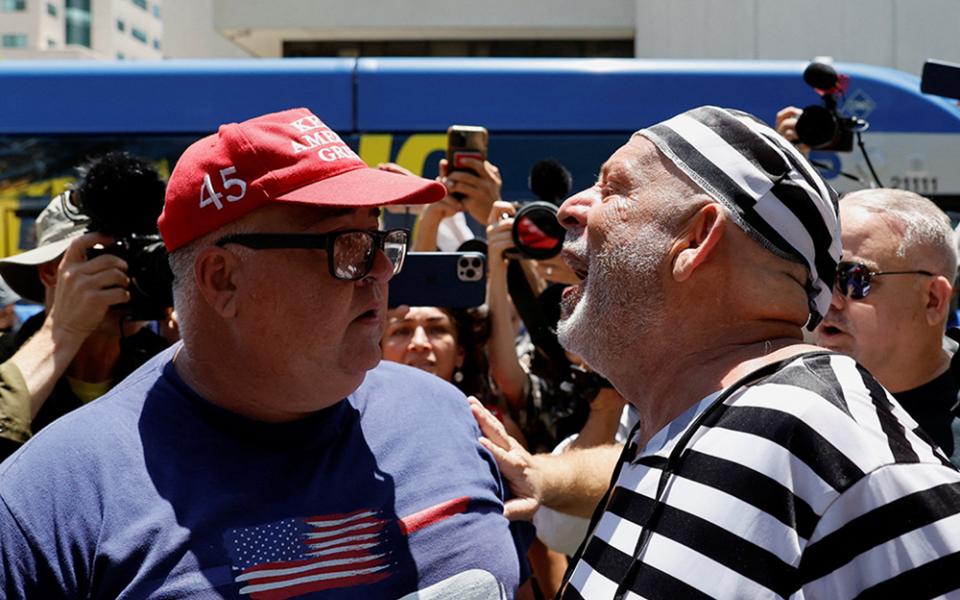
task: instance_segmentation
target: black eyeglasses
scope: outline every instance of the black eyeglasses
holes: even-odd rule
[[[393,264],[393,273],[398,274],[402,268],[407,249],[408,231],[403,228],[384,231],[372,230],[347,230],[324,234],[308,233],[249,233],[228,235],[218,240],[215,245],[221,247],[227,244],[236,244],[255,249],[321,249],[327,252],[328,268],[331,275],[337,279],[353,281],[361,279],[367,275],[373,267],[377,251],[382,250]]]
[[[924,270],[894,271],[870,271],[869,267],[863,263],[849,262],[842,262],[838,264],[835,285],[840,292],[852,299],[859,300],[869,295],[872,278],[880,276],[913,274],[929,276],[935,276],[934,273]]]

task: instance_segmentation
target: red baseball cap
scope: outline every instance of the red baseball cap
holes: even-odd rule
[[[244,122],[222,125],[217,132],[192,144],[178,160],[167,185],[164,209],[158,220],[158,226],[167,250],[172,251],[268,203],[277,202],[323,206],[359,207],[392,204],[420,204],[438,201],[446,195],[443,184],[422,178],[395,174],[368,167],[340,137],[307,109],[298,108],[261,116]]]

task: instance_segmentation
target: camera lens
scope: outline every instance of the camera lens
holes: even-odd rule
[[[512,231],[513,243],[526,258],[541,259],[550,258],[557,255],[561,250],[565,234],[565,230],[557,219],[557,208],[554,204],[540,201],[524,205],[516,214]]]
[[[834,141],[837,136],[839,127],[835,115],[825,107],[814,105],[804,109],[796,124],[796,130],[799,140],[812,148],[824,147]]]

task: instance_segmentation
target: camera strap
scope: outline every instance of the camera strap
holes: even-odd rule
[[[523,270],[522,265],[518,261],[512,260],[508,262],[507,275],[508,290],[521,319],[528,330],[531,340],[535,347],[547,357],[553,367],[559,371],[565,371],[569,364],[563,349],[545,318]]]

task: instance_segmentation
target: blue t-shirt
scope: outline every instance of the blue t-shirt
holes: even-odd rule
[[[343,401],[308,418],[291,423],[271,424],[249,420],[204,401],[177,376],[171,360],[177,346],[156,356],[107,395],[51,424],[0,466],[0,590],[9,598],[289,598],[396,598],[430,588],[422,597],[511,598],[520,578],[521,560],[502,511],[503,486],[491,456],[476,442],[479,434],[463,395],[452,386],[422,371],[386,362],[369,372],[360,388]]]

